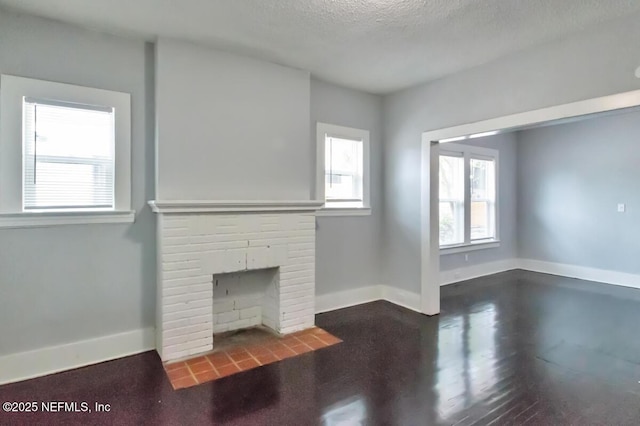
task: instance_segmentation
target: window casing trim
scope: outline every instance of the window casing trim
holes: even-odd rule
[[[438,157],[441,155],[464,158],[464,199],[463,203],[464,207],[464,241],[460,243],[444,245],[439,245],[441,254],[452,254],[452,253],[499,247],[500,243],[499,196],[500,192],[499,181],[499,150],[469,145],[450,143],[439,143]],[[471,218],[471,200],[470,163],[471,159],[495,161],[495,202],[493,207],[495,212],[494,217],[495,236],[492,238],[487,238],[472,240],[470,228]]]
[[[10,218],[13,222],[16,216],[22,214],[31,216],[32,213],[23,209],[23,98],[36,98],[85,105],[102,105],[112,107],[114,112],[115,151],[114,182],[114,205],[112,209],[100,212],[83,209],[80,213],[85,216],[96,215],[96,219],[105,218],[112,212],[118,220],[125,216],[130,218],[131,208],[131,95],[126,93],[7,75],[0,75],[0,82],[0,161],[0,215],[3,219]],[[71,212],[56,212],[57,217],[78,217]]]
[[[316,183],[315,198],[321,200],[325,200],[325,206],[316,213],[320,216],[367,215],[371,214],[370,197],[370,132],[366,130],[342,126],[319,122],[317,122],[316,129],[316,143],[317,147],[316,166]],[[362,140],[363,157],[362,182],[363,187],[362,196],[362,202],[347,200],[326,200],[325,193],[325,141],[326,137],[333,137],[354,140]]]
[[[27,212],[11,214],[0,214],[0,229],[5,228],[20,228],[43,227],[65,225],[76,225],[117,223],[118,224],[135,222],[135,211],[104,211],[96,210],[94,211],[65,211],[43,212]]]

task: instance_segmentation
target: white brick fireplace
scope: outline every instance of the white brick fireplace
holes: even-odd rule
[[[277,202],[153,202],[149,204],[158,215],[157,230],[158,281],[157,298],[157,350],[164,362],[209,351],[214,347],[213,334],[262,324],[281,334],[286,334],[314,326],[315,292],[315,211],[323,204],[315,201]]]

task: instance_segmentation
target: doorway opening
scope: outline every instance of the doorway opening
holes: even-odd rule
[[[475,250],[474,244],[487,244],[487,248],[498,248],[504,235],[500,233],[500,199],[491,197],[499,193],[500,183],[497,156],[487,155],[463,147],[474,146],[476,142],[512,132],[518,132],[534,128],[563,124],[635,110],[640,106],[640,90],[597,98],[535,110],[422,133],[421,215],[421,313],[432,315],[440,313],[440,286],[443,280],[441,268],[441,248],[464,255],[467,250]],[[442,152],[449,154],[445,161],[449,166],[447,197],[440,199],[441,184],[440,161]],[[462,183],[455,183],[455,170],[462,169]],[[440,220],[441,210],[448,221],[442,230]],[[475,176],[474,182],[464,182],[468,176]],[[473,159],[481,166],[476,174]],[[495,176],[490,173],[491,167],[495,167]],[[496,186],[492,189],[492,180]],[[622,210],[626,206],[617,206]]]

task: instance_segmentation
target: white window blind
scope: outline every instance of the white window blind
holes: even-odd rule
[[[24,165],[23,206],[24,210],[42,210],[57,209],[70,210],[103,209],[108,210],[114,208],[114,109],[110,107],[77,104],[58,101],[25,97],[23,105],[23,151]]]
[[[363,142],[360,140],[355,140],[326,136],[325,141],[325,197],[327,201],[362,204],[363,200]]]

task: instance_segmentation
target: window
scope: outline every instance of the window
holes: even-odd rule
[[[113,108],[74,104],[28,98],[23,100],[23,123],[24,127],[23,144],[24,171],[23,186],[23,210],[56,209],[113,209],[114,201],[113,181],[114,171],[114,128]]]
[[[76,223],[114,222],[133,222],[133,214],[130,209],[130,95],[122,93],[4,75],[1,77],[0,106],[0,149],[3,154],[0,159],[0,226],[25,226]]]
[[[498,151],[479,147],[447,143],[440,146],[439,167],[439,239],[441,248],[448,248],[473,245],[483,243],[493,243],[498,241],[497,224],[497,185]]]
[[[319,214],[370,214],[369,193],[369,131],[326,124],[319,122],[317,126],[318,142],[318,160],[317,193],[319,197],[325,201],[325,210]]]
[[[471,158],[470,163],[470,199],[471,210],[470,233],[470,241],[480,241],[490,239],[494,239],[496,235],[495,212],[496,197],[495,159],[483,159]]]
[[[439,203],[440,225],[440,245],[446,245],[462,244],[465,240],[464,231],[464,159],[462,156],[446,155],[440,155],[440,181],[439,185],[440,197]]]

